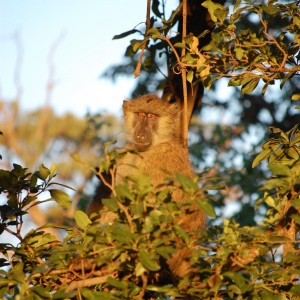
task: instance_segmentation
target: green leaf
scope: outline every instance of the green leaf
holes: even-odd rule
[[[166,259],[168,259],[174,252],[174,247],[170,246],[159,246],[161,247],[157,247],[156,250],[157,254],[158,254]]]
[[[102,199],[102,201],[103,205],[107,207],[110,211],[114,212],[118,211],[119,207],[117,200],[113,198],[108,198],[110,199]]]
[[[287,181],[282,178],[273,178],[269,179],[264,185],[263,188],[266,190],[270,190],[280,187],[287,186]]]
[[[116,193],[121,197],[123,197],[127,198],[131,200],[134,200],[134,198],[128,186],[129,185],[123,184],[119,184],[121,185],[117,185],[115,188]]]
[[[291,171],[289,167],[283,164],[277,163],[273,163],[269,165],[269,169],[271,170],[274,175],[281,176],[289,176],[291,175]]]
[[[112,39],[114,40],[123,38],[128,36],[137,32],[140,32],[136,29],[132,29],[132,30],[127,31],[117,35],[114,35]]]
[[[290,292],[295,296],[300,296],[300,284],[296,284],[298,285],[294,285],[291,289]]]
[[[262,95],[264,95],[270,83],[271,82],[267,82],[267,84],[266,82],[262,89]]]
[[[244,54],[244,50],[241,48],[238,47],[234,49],[235,52],[238,60],[241,60],[243,58]]]
[[[70,196],[66,193],[60,190],[56,189],[50,189],[49,191],[51,196],[61,207],[65,208],[69,208],[71,205],[71,203]]]
[[[153,209],[155,210],[150,211],[149,218],[150,218],[153,225],[159,225],[161,221],[161,218],[160,218],[162,214],[163,213],[159,210],[157,209]]]
[[[291,202],[294,208],[295,207],[296,209],[300,209],[300,198],[296,198],[292,200],[291,201]]]
[[[281,81],[280,86],[280,88],[281,90],[287,80],[293,76],[295,74],[292,72],[288,73],[287,73]]]
[[[278,134],[279,135],[287,142],[289,142],[289,140],[287,136],[281,129],[276,127],[270,126],[269,129],[270,133],[274,134]]]
[[[252,92],[257,86],[259,82],[260,79],[258,78],[254,78],[252,79],[242,86],[241,92],[244,94],[248,94]]]
[[[141,203],[132,203],[130,206],[131,214],[134,215],[135,218],[139,218],[139,217],[143,216],[144,210],[144,204],[140,202]]]
[[[300,224],[300,216],[298,215],[293,214],[291,217],[294,221],[295,219],[295,221],[299,226]]]
[[[140,260],[143,266],[147,269],[151,271],[157,271],[160,269],[160,265],[158,264],[157,259],[154,254],[147,252],[149,251],[144,250],[140,250],[138,254]]]
[[[25,275],[23,271],[24,269],[24,263],[22,262],[17,262],[13,269],[12,278],[18,282],[21,283],[25,281]]]
[[[160,12],[159,7],[160,5],[160,1],[158,0],[152,0],[152,5],[151,7],[152,11],[156,16],[161,17],[164,15]]]
[[[135,274],[136,276],[140,276],[143,275],[146,271],[145,267],[139,262],[138,262],[135,267]]]
[[[159,29],[154,27],[150,29],[147,33],[147,35],[151,36],[151,38],[155,40],[156,39],[157,39],[161,38],[161,34],[159,30],[157,30]]]
[[[131,246],[135,241],[135,235],[130,231],[129,227],[125,225],[121,226],[119,225],[117,225],[113,227],[113,237],[120,243],[122,243],[126,245],[130,245]]]
[[[154,66],[154,62],[152,57],[150,56],[146,56],[148,57],[145,57],[143,64],[143,68],[147,71],[151,71],[152,70]]]
[[[243,276],[236,272],[226,272],[222,274],[225,277],[227,277],[234,281],[237,285],[237,286],[241,287],[245,285],[246,284],[245,279]]]
[[[185,230],[181,227],[179,225],[175,225],[175,227],[174,227],[176,232],[178,235],[179,236],[184,240],[187,245],[189,241],[189,236]]]
[[[213,22],[221,21],[222,24],[223,22],[226,17],[228,13],[228,8],[224,8],[222,5],[212,2],[214,1],[208,0],[206,1],[204,1],[201,5],[207,8]]]
[[[34,232],[29,232],[25,237],[27,241],[28,244],[33,246],[36,249],[40,247],[46,246],[54,242],[57,242],[57,238],[53,235],[49,233],[47,233],[32,231]]]
[[[108,283],[113,286],[117,288],[122,289],[122,290],[127,288],[127,284],[126,283],[113,278],[114,277],[108,277],[107,280]]]
[[[56,165],[52,165],[50,168],[50,175],[49,173],[50,177],[51,178],[52,178],[56,176],[57,166]]]
[[[192,83],[193,81],[194,76],[194,72],[195,71],[191,70],[187,73],[187,77],[186,78],[188,82]]]
[[[174,46],[175,48],[179,48],[182,49],[186,47],[186,44],[181,42],[177,42],[179,43],[175,43]]]
[[[193,194],[198,191],[198,186],[197,182],[196,182],[191,178],[185,176],[181,174],[176,174],[176,178],[177,180],[182,186],[184,190],[185,191],[190,194]]]
[[[300,100],[300,93],[295,93],[297,94],[293,94],[291,98],[291,100],[295,101]]]
[[[268,194],[266,194],[264,198],[264,202],[271,207],[276,208],[276,204],[273,198]]]
[[[43,164],[39,166],[39,178],[43,180],[44,182],[46,179],[50,174],[50,170],[47,168],[43,165]]]
[[[298,160],[299,159],[299,155],[298,152],[293,148],[295,147],[293,147],[285,149],[285,151],[286,155],[287,155],[291,158],[295,160]]]
[[[270,148],[266,149],[260,152],[255,158],[252,164],[252,168],[255,168],[260,162],[264,160],[268,157],[269,157],[272,152],[272,150],[273,149]]]
[[[282,159],[284,156],[284,150],[281,148],[279,148],[274,151],[273,152],[270,156],[269,159],[269,164],[270,164],[276,161],[282,161]]]
[[[196,199],[198,206],[202,211],[204,211],[207,216],[214,219],[216,218],[216,214],[214,208],[206,199],[200,198],[198,199]]]
[[[294,139],[290,142],[290,146],[294,146],[300,143],[300,134],[298,133],[297,133]]]
[[[139,51],[138,50],[142,45],[145,41],[143,40],[139,40],[133,39],[135,40],[131,40],[131,43],[130,41],[132,48],[132,50],[135,52]]]
[[[92,223],[88,216],[82,211],[78,210],[76,210],[74,214],[74,216],[76,223],[81,229],[86,230],[88,226]]]

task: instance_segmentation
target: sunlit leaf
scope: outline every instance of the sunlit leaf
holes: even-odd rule
[[[111,277],[108,277],[107,280],[109,284],[120,289],[125,289],[127,287],[126,283]]]
[[[191,194],[195,193],[198,190],[198,186],[196,182],[191,178],[184,176],[180,174],[176,174],[176,180],[178,180],[182,186],[184,190],[185,191]]]
[[[294,198],[296,199],[292,199],[291,202],[294,208],[295,207],[296,209],[300,209],[300,198]]]
[[[295,160],[298,160],[299,158],[299,153],[293,148],[295,147],[289,147],[291,148],[287,148],[285,151],[286,154],[290,157]]]
[[[148,270],[141,264],[143,263],[138,262],[135,267],[135,274],[136,276],[140,276],[146,272]]]
[[[276,208],[276,205],[274,200],[270,195],[266,195],[264,198],[265,203],[271,207]]]
[[[83,211],[77,210],[76,210],[74,214],[74,218],[76,222],[76,223],[81,229],[86,230],[88,226],[92,223],[88,216]]]
[[[228,13],[228,8],[225,8],[221,5],[210,0],[206,1],[204,1],[201,5],[207,8],[213,22],[221,21],[222,24],[224,20]]]
[[[51,178],[52,178],[56,176],[57,166],[55,165],[53,165],[51,166],[49,172],[50,170],[50,175],[49,173],[50,177]]]
[[[291,169],[287,166],[283,164],[277,163],[273,163],[269,165],[269,169],[271,170],[274,175],[281,176],[289,176],[293,173],[291,173]]]
[[[147,35],[151,35],[151,38],[155,40],[156,39],[157,39],[161,38],[161,34],[159,30],[157,30],[159,29],[154,27],[150,29],[147,33]]]
[[[110,199],[103,199],[101,200],[103,204],[104,205],[111,211],[115,212],[118,211],[119,207],[117,200],[113,198],[108,198]]]
[[[295,101],[300,100],[300,93],[295,93],[297,94],[294,94],[291,96],[291,100]]]
[[[243,58],[244,54],[244,50],[242,48],[236,47],[234,50],[236,54],[237,58],[237,59],[241,60]]]
[[[242,86],[241,92],[244,94],[249,94],[256,88],[258,84],[260,79],[258,78],[254,78],[252,79],[248,82]]]
[[[71,205],[71,203],[70,196],[66,193],[60,190],[56,189],[50,189],[49,191],[51,196],[61,207],[65,208],[69,208]]]
[[[214,209],[212,205],[205,199],[199,198],[200,199],[196,199],[198,206],[202,211],[204,211],[207,216],[214,219],[216,218],[216,214]]]
[[[132,200],[133,198],[134,200],[134,197],[129,188],[128,185],[124,184],[120,185],[117,185],[115,188],[116,191],[119,196],[127,198]]]
[[[45,180],[46,180],[46,179],[50,174],[50,170],[42,164],[42,165],[39,166],[39,174],[38,172],[40,179]]]
[[[264,160],[268,157],[269,157],[272,152],[272,149],[268,148],[266,149],[265,149],[258,154],[253,161],[252,166],[252,168],[255,168],[260,162]]]
[[[143,40],[137,40],[133,39],[135,40],[131,40],[131,42],[132,50],[135,52],[139,51],[137,50],[140,49],[142,45],[145,41]]]
[[[145,250],[140,250],[138,254],[140,260],[143,266],[147,269],[151,271],[158,271],[160,268],[160,266],[155,255],[152,254]]]
[[[194,72],[195,71],[191,70],[187,73],[187,77],[186,78],[188,82],[192,83],[193,81],[194,76]]]

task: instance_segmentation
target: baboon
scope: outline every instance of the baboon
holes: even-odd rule
[[[168,173],[168,177],[174,176],[178,173],[188,177],[195,176],[189,161],[188,152],[180,143],[176,136],[176,121],[179,117],[179,112],[176,105],[163,101],[153,94],[150,94],[131,100],[124,101],[123,106],[124,117],[128,136],[129,146],[138,151],[138,155],[133,153],[127,152],[117,165],[116,178],[116,184],[120,183],[124,176],[139,174],[140,171],[151,176],[152,182],[154,186],[164,183],[167,176],[165,169]],[[203,212],[199,210],[195,202],[190,209],[190,213],[179,217],[178,224],[186,231],[191,231],[203,229],[205,225],[205,217]],[[187,274],[190,266],[186,260],[192,251],[188,249],[184,249],[175,253],[168,262],[171,272],[177,276],[181,277]],[[172,192],[172,199],[175,201],[182,201],[181,191],[179,189]]]
[[[123,110],[128,140],[127,150],[134,150],[138,152],[126,151],[125,155],[117,161],[117,166],[115,180],[116,185],[122,183],[124,177],[141,173],[150,175],[154,187],[166,183],[166,177],[174,177],[178,173],[191,178],[195,175],[190,164],[188,154],[188,150],[184,148],[176,136],[176,126],[179,116],[179,112],[176,105],[163,101],[153,94],[149,94],[132,100],[124,100],[123,105]],[[183,214],[178,217],[177,223],[186,231],[193,231],[205,228],[205,216],[203,212],[199,210],[195,202],[189,209],[189,214]],[[191,254],[192,250],[185,248],[175,252],[175,253],[167,262],[170,270],[175,276],[182,277],[189,273],[190,265],[187,261]],[[104,212],[100,217],[100,223],[112,221],[115,217],[114,213]],[[177,201],[182,201],[182,191],[176,188],[172,193],[172,200]],[[95,196],[89,208],[89,213],[93,213],[95,207],[99,207],[99,197]],[[103,191],[101,191],[100,196],[103,195]]]

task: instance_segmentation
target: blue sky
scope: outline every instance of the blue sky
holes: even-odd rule
[[[146,10],[146,0],[113,1],[109,0],[0,0],[0,98],[10,100],[16,98],[16,89],[14,83],[14,74],[17,58],[21,58],[19,72],[22,89],[21,103],[24,108],[29,110],[43,105],[46,98],[46,88],[49,72],[48,58],[51,47],[59,40],[52,60],[54,69],[55,86],[51,98],[51,105],[60,113],[68,111],[81,115],[85,114],[88,110],[93,112],[105,109],[114,112],[120,112],[121,102],[130,95],[130,91],[134,84],[133,76],[126,79],[122,78],[114,84],[107,80],[99,79],[100,74],[113,63],[120,62],[130,38],[119,40],[112,40],[113,36],[130,29],[145,20]],[[18,33],[21,43],[20,52],[21,56],[17,54],[14,37]]]

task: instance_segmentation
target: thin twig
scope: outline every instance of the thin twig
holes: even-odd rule
[[[99,169],[99,172],[97,174],[100,178],[103,184],[109,188],[115,196],[114,185],[114,174],[116,167],[114,164],[113,168],[110,169],[110,171],[112,182],[111,184],[107,181]]]
[[[149,38],[145,38],[142,44],[138,62],[136,68],[134,72],[134,78],[137,78],[140,74],[140,72],[142,64],[142,60],[148,39]],[[147,4],[146,21],[146,29],[145,33],[147,34],[148,31],[150,27],[150,18],[151,4],[151,0],[147,0]]]
[[[188,131],[187,108],[187,99],[188,101],[187,95],[187,91],[186,72],[186,68],[182,68],[181,71],[182,80],[183,96],[183,116],[182,120],[183,120],[182,124],[182,128],[183,146],[187,149]],[[182,42],[183,44],[187,33],[186,30],[187,10],[187,0],[183,0],[182,15]],[[185,56],[185,47],[183,47],[182,50],[181,54],[182,60]]]
[[[19,232],[17,233],[14,232],[7,227],[6,228],[5,226],[4,231],[6,231],[17,238],[21,241],[22,239],[22,237]]]
[[[134,228],[132,220],[132,218],[129,213],[128,210],[128,208],[123,205],[118,199],[116,192],[114,188],[115,184],[115,175],[114,177],[116,167],[114,164],[113,168],[110,169],[111,179],[112,177],[112,181],[111,185],[107,180],[106,181],[102,173],[99,171],[97,174],[105,185],[110,188],[114,196],[116,197],[119,208],[123,211],[127,219],[131,232],[134,232]]]

